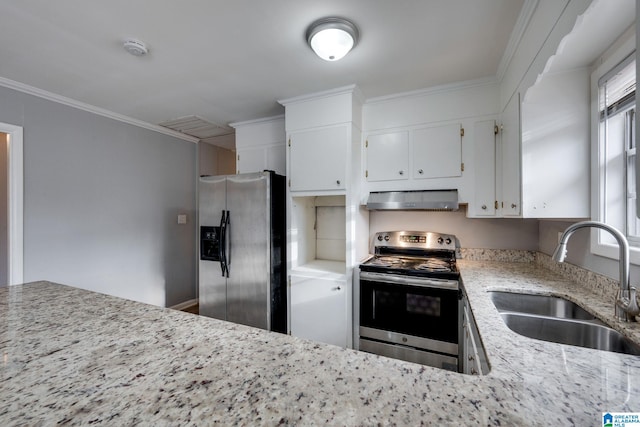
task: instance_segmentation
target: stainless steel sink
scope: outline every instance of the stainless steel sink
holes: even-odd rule
[[[531,338],[546,341],[595,349],[633,355],[640,355],[640,346],[628,339],[609,327],[596,323],[514,313],[504,312],[500,314],[507,326],[516,333]]]
[[[543,295],[525,294],[495,291],[491,291],[490,296],[492,301],[496,307],[500,312],[506,311],[510,312],[525,313],[560,318],[570,319],[593,320],[597,318],[578,305],[568,300],[559,297]]]
[[[640,356],[640,346],[613,329],[608,327],[594,316],[575,303],[559,297],[540,295],[490,291],[490,298],[498,310],[505,324],[513,331],[521,335],[531,338],[551,342],[601,350]]]

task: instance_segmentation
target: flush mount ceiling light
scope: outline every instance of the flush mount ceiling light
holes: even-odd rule
[[[316,54],[321,58],[328,61],[337,61],[343,57],[357,44],[359,35],[357,27],[351,22],[343,18],[331,17],[327,17],[318,20],[312,23],[307,30],[306,34],[307,42]]]

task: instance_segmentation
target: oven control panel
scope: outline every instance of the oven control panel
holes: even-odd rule
[[[455,251],[459,246],[456,238],[454,235],[432,232],[400,231],[392,231],[390,232],[379,232],[374,235],[372,241],[372,252],[375,252],[375,247],[390,247],[405,248],[428,249],[442,249]]]

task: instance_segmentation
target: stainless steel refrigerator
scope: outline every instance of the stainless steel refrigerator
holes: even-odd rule
[[[220,176],[202,176],[199,182],[199,228],[200,232],[199,247],[199,311],[202,315],[283,333],[287,333],[286,268],[286,223],[285,178],[270,171],[258,173]]]

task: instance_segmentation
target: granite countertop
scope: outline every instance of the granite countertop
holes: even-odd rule
[[[0,341],[2,348],[0,425],[214,425],[320,425],[410,425],[429,424],[452,425],[601,425],[601,412],[640,412],[640,358],[527,339],[507,329],[489,299],[486,289],[530,290],[564,295],[584,305],[612,325],[612,306],[597,295],[533,263],[459,261],[468,298],[492,369],[485,376],[470,376],[317,343],[169,309],[165,309],[48,282],[40,282],[0,289]],[[626,326],[625,334],[640,341],[638,324]]]

